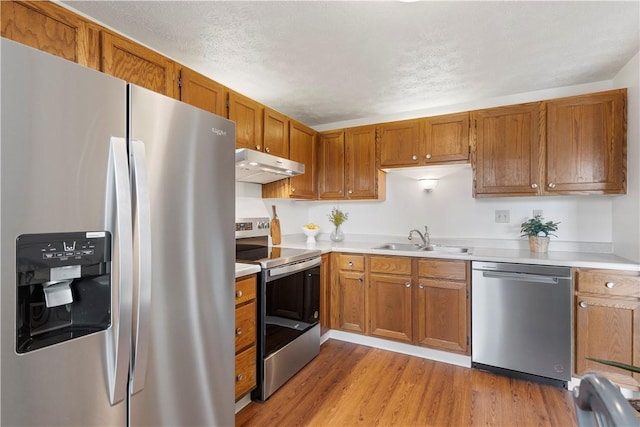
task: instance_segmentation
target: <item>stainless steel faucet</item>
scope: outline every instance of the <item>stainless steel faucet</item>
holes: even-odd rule
[[[415,231],[418,235],[419,235],[422,240],[423,244],[423,246],[428,247],[430,244],[430,237],[428,232],[428,228],[425,224],[425,229],[424,234],[418,230],[414,229],[410,230],[408,238],[408,240],[412,240],[412,236]]]

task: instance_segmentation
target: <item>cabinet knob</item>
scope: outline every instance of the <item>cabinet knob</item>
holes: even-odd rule
[[[581,301],[579,304],[580,307],[583,308],[587,308],[588,304],[584,301]]]
[[[418,156],[417,155],[413,155],[412,158],[412,160],[417,160],[418,158]]]
[[[241,290],[237,290],[236,293],[236,298],[239,298],[243,296],[243,292]]]
[[[556,187],[556,184],[552,182],[548,184],[548,187],[553,189],[554,188]]]
[[[338,192],[339,194],[343,194],[343,190],[339,190]]]
[[[426,287],[422,284],[419,284],[419,289],[423,289]]]
[[[405,287],[410,288],[411,287],[411,283],[410,282],[406,282],[408,283],[405,283]]]
[[[237,328],[235,334],[236,332],[236,336],[240,336],[242,332],[241,328]]]
[[[606,287],[610,289],[614,288],[615,284],[614,282],[607,282],[605,285]]]
[[[261,145],[256,145],[256,150],[261,150]]]
[[[269,147],[265,147],[265,152],[269,153],[270,152],[270,148]]]
[[[244,378],[243,374],[238,374],[236,377],[236,381],[239,382],[243,380]]]
[[[347,263],[350,267],[353,266],[353,262],[352,261],[348,261]]]
[[[363,278],[361,277],[357,279],[359,280],[358,281],[362,283],[363,282]]]
[[[531,188],[533,189],[537,189],[538,187],[539,186],[535,183],[533,183],[532,185],[531,183]]]
[[[291,187],[291,191],[292,193],[295,192],[295,188],[293,187]]]
[[[348,194],[353,194],[353,190],[348,190]]]
[[[430,154],[426,154],[426,159],[431,159],[432,157],[432,155]]]

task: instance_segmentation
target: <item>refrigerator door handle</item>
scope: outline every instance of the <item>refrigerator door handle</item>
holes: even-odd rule
[[[133,394],[143,389],[145,382],[150,334],[151,310],[150,312],[151,296],[151,237],[149,189],[147,179],[146,156],[143,142],[136,140],[130,140],[130,154],[132,169],[131,175],[134,206],[134,248],[137,261],[134,280],[136,299],[136,309],[134,323],[134,345],[130,392]]]
[[[115,292],[112,301],[112,310],[113,322],[106,335],[107,362],[110,404],[114,404],[126,398],[131,344],[133,257],[130,181],[128,174],[128,159],[125,139],[112,137],[110,143],[107,196],[107,228],[113,230],[114,250],[112,274]]]

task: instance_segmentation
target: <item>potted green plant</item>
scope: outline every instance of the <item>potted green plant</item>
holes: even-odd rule
[[[549,236],[557,236],[551,232],[557,231],[559,222],[547,221],[545,222],[541,215],[536,215],[532,218],[530,218],[521,224],[521,237],[528,236],[531,252],[547,252],[550,238]]]
[[[348,218],[348,213],[342,211],[336,207],[334,207],[328,217],[330,221],[334,226],[334,230],[330,233],[330,238],[332,241],[339,242],[344,239],[344,235],[340,229],[340,225],[345,222]]]

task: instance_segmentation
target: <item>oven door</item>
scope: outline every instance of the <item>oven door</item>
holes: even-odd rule
[[[264,326],[264,351],[263,356],[265,358],[288,344],[317,324],[319,319],[320,281],[320,257],[298,263],[265,270],[263,287],[264,309],[262,321]]]

